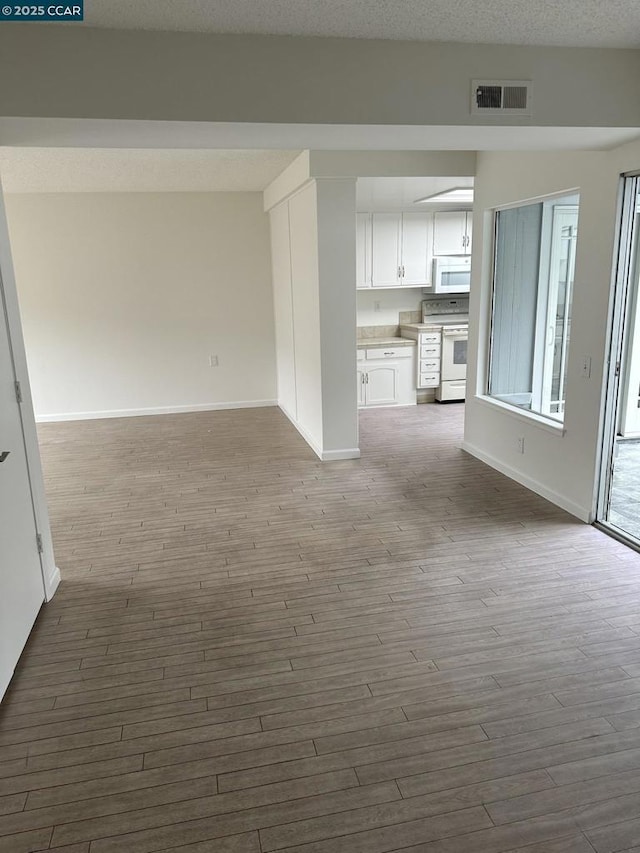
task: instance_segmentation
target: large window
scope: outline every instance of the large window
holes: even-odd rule
[[[571,195],[496,211],[495,253],[488,395],[503,402],[559,421],[563,421],[567,359],[571,322],[571,310],[577,234],[579,196]]]

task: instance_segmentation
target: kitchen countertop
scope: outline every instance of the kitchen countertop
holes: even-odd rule
[[[432,331],[436,332],[440,332],[442,328],[442,324],[426,323],[416,323],[412,324],[403,324],[400,326],[400,330],[408,330],[422,332]]]
[[[395,347],[405,347],[416,346],[417,342],[411,339],[399,337],[381,337],[379,338],[371,337],[365,338],[357,338],[357,348],[360,349],[374,348]]]

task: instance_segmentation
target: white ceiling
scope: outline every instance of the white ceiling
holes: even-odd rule
[[[23,193],[38,192],[151,192],[262,191],[297,155],[299,151],[281,150],[131,149],[113,148],[43,148],[0,148],[0,174],[5,192]]]
[[[470,177],[406,177],[402,178],[370,177],[368,178],[359,178],[357,182],[357,209],[364,211],[390,211],[413,209],[417,211],[471,207],[471,204],[448,203],[413,205],[418,200],[455,187],[473,187],[474,179]]]
[[[91,0],[85,4],[85,25],[123,29],[300,35],[424,41],[606,47],[640,47],[640,3],[636,0],[320,0],[171,0]]]

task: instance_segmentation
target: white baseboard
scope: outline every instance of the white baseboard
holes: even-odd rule
[[[591,511],[579,505],[565,496],[550,489],[543,484],[523,473],[486,453],[468,442],[463,442],[461,446],[463,450],[506,476],[553,503],[584,522],[591,523],[593,520]]]
[[[61,576],[59,568],[56,565],[52,574],[48,576],[44,575],[45,595],[45,599],[47,602],[52,599],[61,581]]]
[[[96,419],[130,417],[210,411],[277,406],[277,400],[257,400],[253,401],[239,401],[163,407],[153,407],[137,409],[112,410],[81,412],[46,414],[36,415],[36,422],[41,423]]]
[[[359,448],[350,448],[346,449],[327,451],[323,451],[322,456],[322,461],[335,461],[353,459],[359,459],[361,455]]]
[[[322,461],[322,451],[303,427],[298,422],[294,416],[282,405],[278,404],[279,408],[311,448],[318,458]]]
[[[322,450],[308,433],[285,407],[279,404],[279,408],[321,461],[335,461],[360,458],[360,452],[359,448],[351,448],[327,451]]]

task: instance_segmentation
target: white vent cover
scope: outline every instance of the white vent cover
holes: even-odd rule
[[[479,115],[499,115],[503,116],[514,115],[531,116],[532,92],[533,85],[531,81],[477,80],[472,80],[471,114]]]

